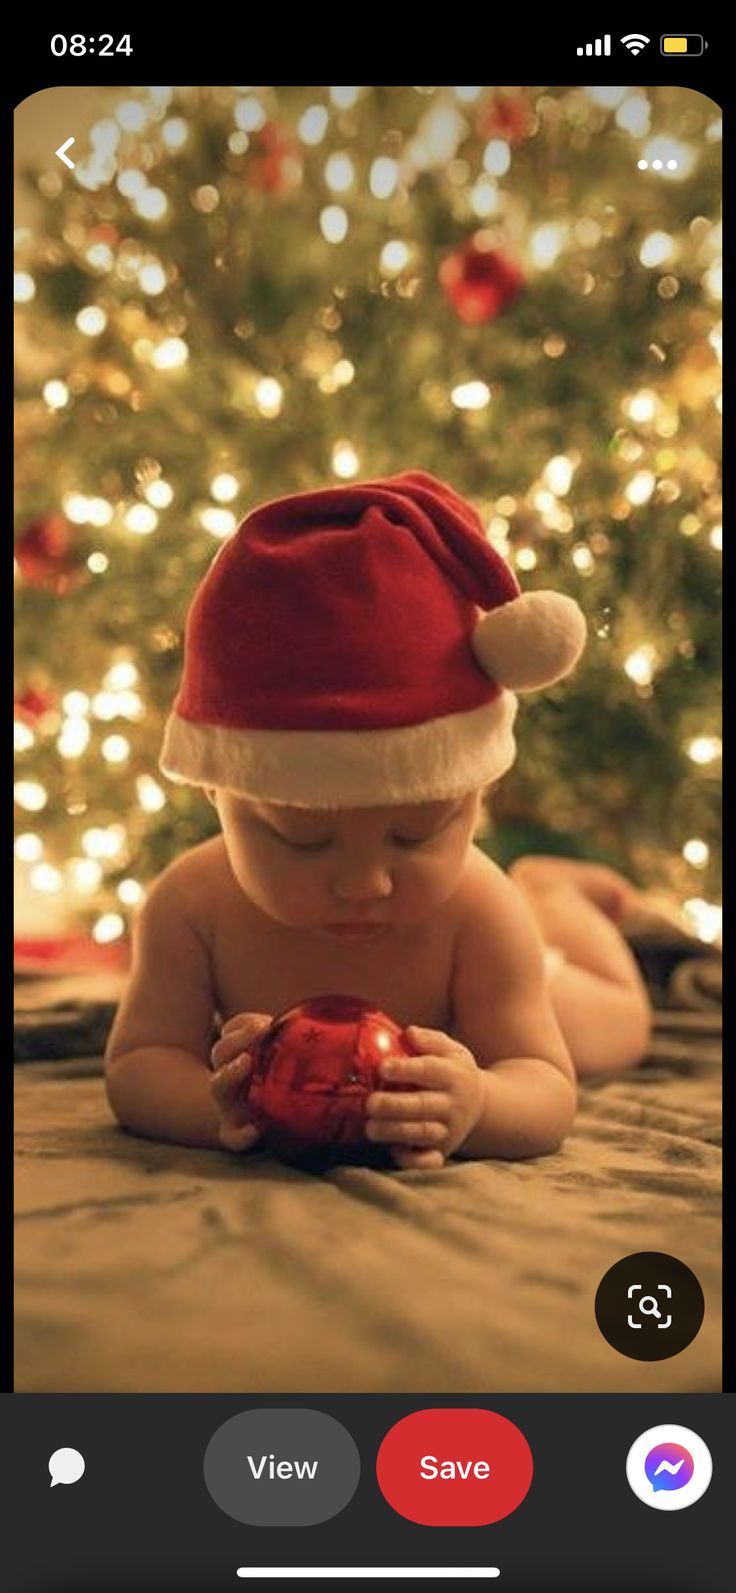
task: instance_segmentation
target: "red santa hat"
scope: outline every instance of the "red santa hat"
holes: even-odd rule
[[[550,685],[571,671],[585,643],[585,620],[575,601],[552,590],[522,594],[515,575],[488,540],[475,509],[444,482],[415,469],[390,478],[293,495],[257,507],[221,547],[194,597],[187,620],[183,680],[166,727],[160,768],[175,781],[230,789],[253,799],[316,808],[405,804],[458,797],[503,775],[515,758],[516,693]]]

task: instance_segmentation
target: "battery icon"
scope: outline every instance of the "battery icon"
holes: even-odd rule
[[[698,34],[661,36],[660,47],[661,54],[670,54],[694,56],[702,55],[708,46],[702,35]]]

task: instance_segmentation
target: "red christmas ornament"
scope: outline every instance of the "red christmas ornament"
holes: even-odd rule
[[[534,125],[534,116],[529,105],[523,96],[498,93],[494,95],[480,108],[476,123],[478,133],[485,138],[499,137],[511,144],[517,143],[530,134]]]
[[[252,153],[249,161],[248,172],[251,183],[265,192],[276,194],[297,186],[301,180],[302,164],[299,146],[273,124],[267,124],[251,136],[250,149]]]
[[[463,247],[443,259],[439,269],[439,279],[446,296],[459,318],[469,324],[480,324],[494,318],[519,295],[524,284],[524,275],[519,265],[498,249],[483,247],[477,241],[479,235],[475,235]]]
[[[282,1157],[292,1159],[333,1146],[352,1151],[368,1143],[365,1138],[365,1103],[371,1091],[392,1088],[381,1076],[380,1065],[389,1054],[416,1055],[403,1029],[376,1006],[351,996],[327,995],[304,1001],[278,1016],[252,1047],[253,1065],[246,1087],[251,1118],[271,1147]]]
[[[111,244],[119,242],[120,234],[117,228],[111,223],[100,223],[91,229],[90,234],[91,239],[97,242],[105,242]]]
[[[15,545],[15,557],[24,578],[29,585],[46,588],[62,596],[83,577],[72,549],[73,528],[58,512],[37,518],[22,532]]]
[[[33,687],[29,687],[14,698],[14,717],[19,720],[34,728],[44,716],[54,709],[56,705],[56,696],[50,691],[44,691]]]

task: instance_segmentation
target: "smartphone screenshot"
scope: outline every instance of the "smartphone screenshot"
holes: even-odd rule
[[[734,1408],[722,1303],[721,563],[723,22],[706,33],[617,32],[609,19],[508,33],[479,56],[517,86],[230,86],[228,75],[299,75],[251,47],[244,20],[204,37],[124,23],[79,32],[64,16],[24,30],[8,88],[14,241],[14,1204],[13,1344],[2,1395],[7,1469],[3,1584],[10,1593],[217,1593],[249,1583],[480,1581],[520,1593],[720,1593],[727,1586]]]

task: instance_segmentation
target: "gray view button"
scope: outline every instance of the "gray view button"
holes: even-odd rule
[[[353,1438],[341,1424],[325,1413],[310,1409],[264,1409],[245,1410],[223,1423],[211,1438],[204,1455],[204,1477],[206,1488],[218,1507],[235,1519],[254,1526],[306,1526],[325,1521],[343,1510],[355,1493],[360,1475],[360,1457]]]

